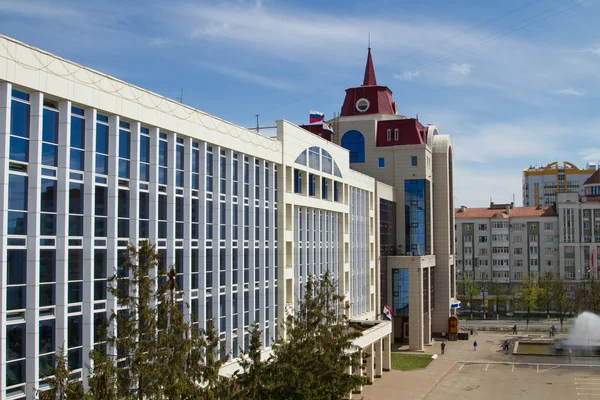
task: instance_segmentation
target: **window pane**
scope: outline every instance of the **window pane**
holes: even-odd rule
[[[26,367],[25,369],[26,360],[16,362],[8,363],[6,366],[6,385],[9,386],[25,383],[25,375]]]
[[[85,149],[85,120],[81,118],[75,117],[71,117],[71,128],[70,145],[72,148]]]
[[[27,212],[14,212],[8,211],[8,220],[7,233],[10,235],[23,235],[27,234]]]
[[[46,179],[42,178],[41,181],[41,212],[56,212],[57,186],[57,180]]]
[[[83,236],[83,216],[72,215],[70,216],[69,217],[69,236]]]
[[[28,104],[13,100],[11,103],[11,134],[14,135],[23,137],[28,138],[30,130],[30,105]]]
[[[10,137],[10,152],[9,157],[11,160],[23,162],[28,162],[28,156],[29,152],[28,150],[29,140],[23,139],[16,137]]]
[[[129,161],[120,159],[119,162],[119,177],[128,179],[129,177],[129,173],[130,163]]]
[[[27,250],[15,249],[8,249],[7,252],[7,285],[13,285],[26,284],[27,259],[26,254]]]
[[[39,287],[39,307],[43,307],[55,305],[55,284],[41,284]]]
[[[150,163],[150,138],[146,136],[140,136],[140,161],[144,163]]]
[[[28,184],[28,180],[27,176],[15,175],[10,174],[9,177],[9,199],[8,208],[15,210],[27,210],[27,202]]]
[[[168,143],[164,141],[159,141],[159,165],[164,166],[168,166]]]
[[[83,184],[71,182],[69,192],[69,213],[74,214],[83,214],[83,188],[84,188]]]
[[[39,271],[40,275],[40,282],[55,282],[55,254],[56,250],[48,250],[44,249],[40,251]]]
[[[71,149],[70,152],[70,168],[74,170],[84,171],[85,169],[85,152],[81,150]]]
[[[59,121],[58,116],[59,116],[58,112],[48,109],[44,108],[43,113],[42,140],[45,142],[58,143],[58,127]]]
[[[150,178],[150,166],[147,164],[140,164],[140,180],[142,181],[149,182]]]
[[[108,154],[109,150],[109,138],[108,134],[109,128],[107,125],[97,123],[96,130],[97,128],[96,135],[96,151],[99,153]]]
[[[42,213],[40,216],[40,235],[49,236],[56,236],[56,214],[46,214]]]
[[[44,321],[40,321],[39,326],[39,353],[43,354],[55,351],[55,330],[54,328],[55,324],[55,320],[46,320]]]
[[[124,130],[120,130],[119,133],[119,157],[129,159],[130,157],[130,132]]]
[[[107,188],[102,186],[96,186],[95,191],[96,189],[95,198],[95,214],[98,215],[107,216]]]
[[[15,287],[7,287],[7,310],[18,310],[26,308],[26,286],[19,286]]]
[[[96,157],[96,173],[107,175],[108,173],[108,156],[105,156],[97,154]]]

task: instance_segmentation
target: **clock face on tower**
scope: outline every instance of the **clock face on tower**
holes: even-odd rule
[[[356,110],[362,113],[367,111],[368,110],[370,105],[369,101],[365,98],[360,98],[356,103]]]

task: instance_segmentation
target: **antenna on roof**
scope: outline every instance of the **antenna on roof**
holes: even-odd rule
[[[176,100],[177,100],[181,103],[183,103],[183,88],[181,88],[181,94],[179,98],[176,98]]]
[[[260,128],[259,127],[259,114],[255,114],[256,120],[256,130],[258,134]]]

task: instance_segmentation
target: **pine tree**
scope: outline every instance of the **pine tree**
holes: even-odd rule
[[[289,316],[286,321],[287,341],[273,345],[273,358],[265,375],[269,380],[270,394],[277,399],[300,399],[307,400],[327,399],[336,400],[344,397],[357,387],[366,383],[366,378],[348,373],[350,367],[354,370],[361,367],[359,349],[352,342],[362,335],[349,326],[349,320],[345,312],[348,307],[344,305],[344,297],[338,293],[338,287],[327,271],[323,277],[309,277],[305,287],[305,293],[294,314]]]
[[[262,332],[259,328],[258,324],[254,323],[247,329],[250,336],[250,341],[247,355],[241,354],[238,358],[238,362],[243,371],[238,374],[236,383],[239,384],[240,394],[243,399],[256,400],[261,400],[270,398],[264,385],[267,365],[262,359],[262,349],[261,336]]]
[[[90,352],[91,365],[87,367],[89,376],[88,379],[88,392],[86,393],[86,397],[91,400],[118,400],[117,389],[115,384],[116,376],[116,365],[113,357],[108,357],[104,351],[95,349]]]
[[[222,347],[218,333],[215,328],[213,319],[208,319],[205,336],[203,339],[204,347],[204,363],[199,367],[200,377],[203,384],[203,391],[202,398],[208,400],[216,400],[220,398],[228,398],[232,396],[233,391],[232,382],[227,378],[220,376],[219,371],[229,360],[229,355],[224,353]]]
[[[38,391],[39,397],[40,400],[79,400],[84,398],[84,391],[80,381],[70,379],[71,373],[68,364],[65,352],[63,347],[61,347],[55,352],[54,359],[55,366],[51,371],[51,375],[46,377],[45,381],[49,385],[49,389],[42,391]]]

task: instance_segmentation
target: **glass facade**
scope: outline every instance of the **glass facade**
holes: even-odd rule
[[[408,269],[394,269],[392,273],[393,303],[392,309],[394,316],[400,316],[409,317],[409,280]]]
[[[405,248],[406,252],[411,252],[415,255],[427,255],[431,254],[431,246],[429,242],[430,238],[429,219],[428,215],[429,211],[429,181],[421,179],[419,180],[405,180]]]

